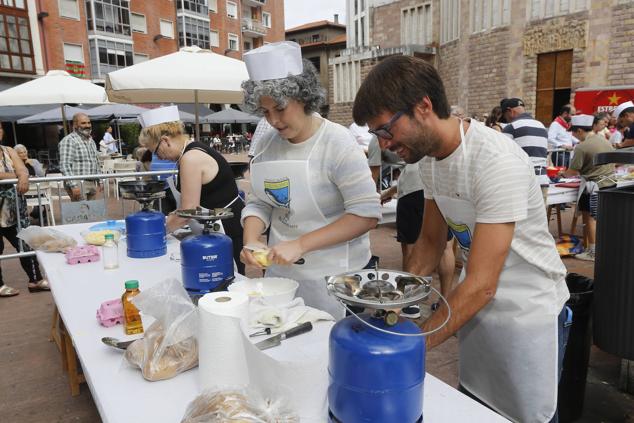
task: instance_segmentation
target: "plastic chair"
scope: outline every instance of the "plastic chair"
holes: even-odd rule
[[[41,182],[39,183],[33,183],[29,184],[29,190],[24,194],[27,202],[27,207],[34,207],[39,206],[43,207],[46,212],[47,226],[55,226],[55,219],[52,207],[51,196],[51,188],[49,182]],[[39,195],[38,192],[38,184],[39,186]]]

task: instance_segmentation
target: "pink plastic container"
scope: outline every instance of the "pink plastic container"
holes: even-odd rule
[[[66,252],[65,256],[68,264],[73,265],[81,263],[96,262],[100,260],[100,254],[98,248],[92,245],[83,245],[74,247]]]
[[[117,324],[122,324],[124,320],[122,304],[120,299],[114,299],[102,303],[97,311],[96,315],[98,320],[101,325],[107,327],[111,327]]]

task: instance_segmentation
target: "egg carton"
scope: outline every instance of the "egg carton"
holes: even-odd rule
[[[97,319],[102,326],[109,327],[115,326],[117,324],[123,324],[124,318],[123,309],[121,299],[114,299],[102,303],[96,313]]]
[[[71,248],[65,255],[67,264],[73,265],[82,263],[95,262],[99,261],[100,255],[98,248],[92,245],[84,245]]]

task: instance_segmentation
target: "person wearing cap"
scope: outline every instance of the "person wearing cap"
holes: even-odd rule
[[[546,207],[548,189],[550,181],[546,172],[548,148],[548,134],[544,125],[525,111],[523,100],[517,98],[503,99],[500,104],[504,118],[508,124],[503,128],[502,132],[517,143],[528,155],[533,164],[534,170],[541,188],[544,204]]]
[[[558,116],[552,122],[548,129],[548,142],[551,148],[556,149],[562,149],[567,151],[559,151],[555,152],[553,161],[555,165],[568,167],[571,155],[570,152],[579,141],[570,133],[570,125],[571,117],[576,113],[575,109],[572,105],[568,104],[561,108]]]
[[[380,61],[369,73],[361,85],[354,102],[353,117],[358,124],[366,123],[384,147],[396,152],[408,163],[420,162],[425,199],[422,230],[410,254],[408,271],[420,275],[430,275],[437,266],[446,245],[447,228],[451,230],[462,250],[465,262],[459,284],[448,294],[449,310],[442,304],[422,326],[423,331],[438,330],[426,336],[427,348],[433,348],[457,333],[459,341],[460,383],[463,389],[512,421],[531,422],[548,422],[556,418],[558,381],[567,339],[566,321],[571,317],[565,305],[569,295],[565,280],[566,271],[548,229],[544,204],[533,163],[517,143],[510,142],[506,136],[472,119],[461,120],[451,115],[443,83],[436,69],[424,59],[395,54]]]
[[[624,148],[634,146],[634,102],[630,101],[623,103],[616,107],[613,113],[621,127],[625,128],[623,134],[623,141],[615,144],[615,148]]]
[[[178,209],[194,209],[199,206],[209,209],[222,208],[230,208],[234,217],[222,221],[224,231],[232,240],[234,257],[239,273],[244,274],[244,266],[239,259],[242,243],[243,232],[240,223],[240,216],[244,205],[239,196],[238,189],[230,166],[223,156],[211,147],[198,141],[191,141],[180,118],[177,106],[169,106],[143,112],[139,117],[142,129],[139,139],[141,144],[162,160],[170,160],[176,162],[179,170],[178,181],[172,188]],[[189,223],[189,219],[179,217],[174,213],[170,213],[165,221],[169,233]]]
[[[91,136],[92,128],[90,118],[84,113],[78,113],[73,116],[73,131],[61,140],[58,147],[60,160],[60,170],[64,176],[89,175],[100,174],[100,168],[97,149],[94,141]],[[97,192],[101,191],[101,187],[98,180],[84,180],[83,182],[78,180],[64,181],[66,190],[72,201],[80,201],[86,199],[91,200],[96,197]]]
[[[379,196],[372,182],[366,158],[348,129],[325,119],[315,113],[326,97],[316,70],[310,62],[302,59],[300,46],[293,42],[280,42],[266,45],[245,53],[244,58],[250,79],[243,82],[242,87],[245,95],[244,106],[248,112],[263,115],[274,129],[266,134],[257,145],[251,165],[251,189],[242,216],[245,246],[262,248],[267,246],[260,241],[262,234],[269,229],[268,258],[274,263],[266,269],[266,276],[290,278],[299,281],[298,296],[303,297],[307,305],[323,310],[338,318],[343,317],[343,307],[327,292],[324,277],[363,268],[371,259],[368,231],[376,226],[380,215]],[[244,249],[241,256],[246,264],[262,268],[249,249]],[[305,260],[303,264],[296,264],[301,257]]]
[[[592,132],[593,127],[602,117],[594,117],[590,115],[574,115],[571,120],[571,132],[581,142],[575,149],[575,153],[571,161],[569,168],[559,174],[564,177],[581,176],[581,183],[577,200],[578,209],[582,214],[582,218],[584,225],[584,231],[587,236],[588,244],[584,252],[574,257],[578,259],[590,261],[594,261],[595,255],[597,209],[598,205],[598,190],[615,186],[615,164],[593,165],[594,156],[600,153],[609,152],[614,150],[612,146],[604,136]]]

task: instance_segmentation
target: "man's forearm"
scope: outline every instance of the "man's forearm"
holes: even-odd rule
[[[433,240],[421,233],[421,234],[412,248],[408,258],[405,271],[422,276],[428,276],[436,269],[440,261],[445,245],[439,242],[434,243]]]

